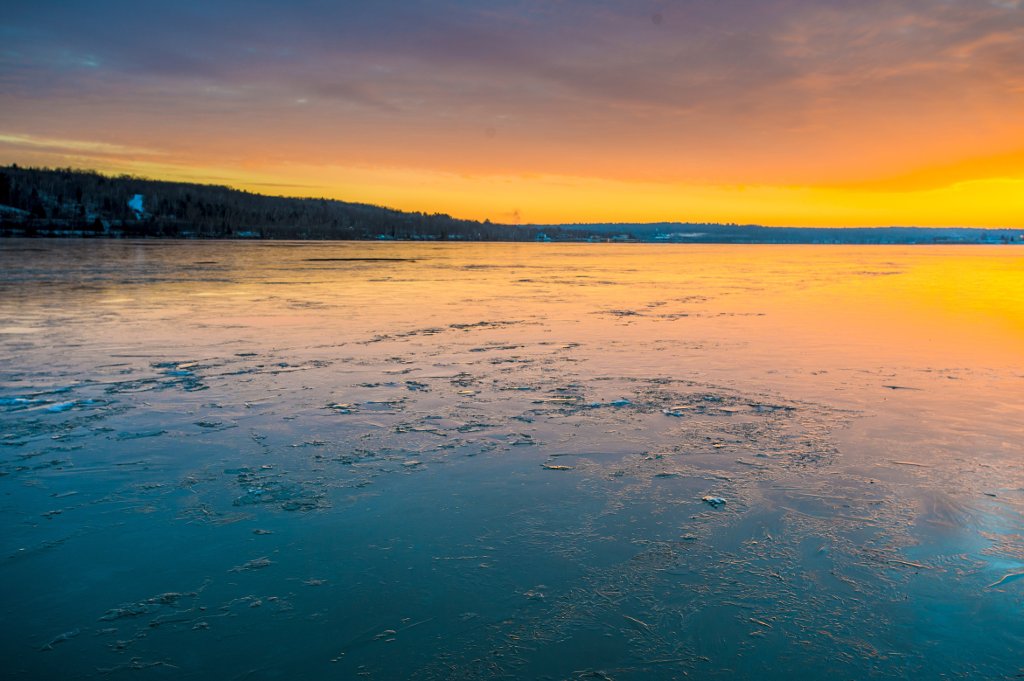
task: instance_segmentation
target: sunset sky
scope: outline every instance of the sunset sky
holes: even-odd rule
[[[226,184],[263,193],[336,198],[501,222],[714,221],[790,225],[917,225],[1024,226],[1024,0],[676,0],[621,2],[595,0],[282,2],[189,0],[161,3],[33,0],[6,4],[0,24],[0,164],[73,166],[159,178]]]

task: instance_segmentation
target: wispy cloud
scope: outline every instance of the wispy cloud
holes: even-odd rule
[[[158,156],[163,153],[156,150],[97,141],[51,138],[29,135],[0,133],[0,145],[83,155],[112,156]]]

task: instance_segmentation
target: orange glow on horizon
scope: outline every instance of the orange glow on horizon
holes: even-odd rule
[[[22,154],[22,165],[71,165],[113,174],[133,174],[154,179],[220,184],[260,194],[336,199],[429,213],[446,213],[461,218],[507,223],[538,224],[600,222],[713,222],[786,226],[934,226],[1011,227],[1024,226],[1024,173],[942,183],[922,182],[918,178],[948,177],[950,168],[940,167],[906,178],[869,183],[811,186],[756,184],[725,185],[616,180],[585,176],[460,174],[411,168],[286,165],[279,168],[242,168],[172,165],[153,160],[101,159],[76,156],[54,158],[46,154]]]

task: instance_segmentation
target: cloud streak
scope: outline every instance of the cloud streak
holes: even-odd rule
[[[29,135],[9,134],[0,133],[0,145],[74,154],[85,154],[101,156],[153,156],[161,153],[154,150],[95,141],[43,138]]]

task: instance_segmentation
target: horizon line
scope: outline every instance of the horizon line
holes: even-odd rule
[[[574,228],[599,226],[608,227],[650,227],[662,225],[729,227],[777,230],[946,230],[1008,231],[1024,230],[1024,225],[1009,225],[994,227],[967,225],[930,226],[905,224],[791,225],[773,225],[758,223],[703,221],[658,220],[623,222],[619,221],[541,222],[504,222],[461,217],[444,212],[429,212],[421,210],[411,210],[365,201],[330,198],[323,196],[274,194],[252,191],[231,184],[196,180],[174,180],[134,174],[106,172],[92,168],[68,166],[41,166],[21,165],[13,161],[1,166],[0,170],[18,170],[52,172],[72,172],[97,175],[109,179],[224,188],[228,190],[262,197],[302,201],[325,201],[351,205],[367,206],[400,213],[445,216],[458,221],[518,228]],[[290,185],[267,183],[258,183],[270,186],[283,187],[287,186],[300,187],[305,185]]]

